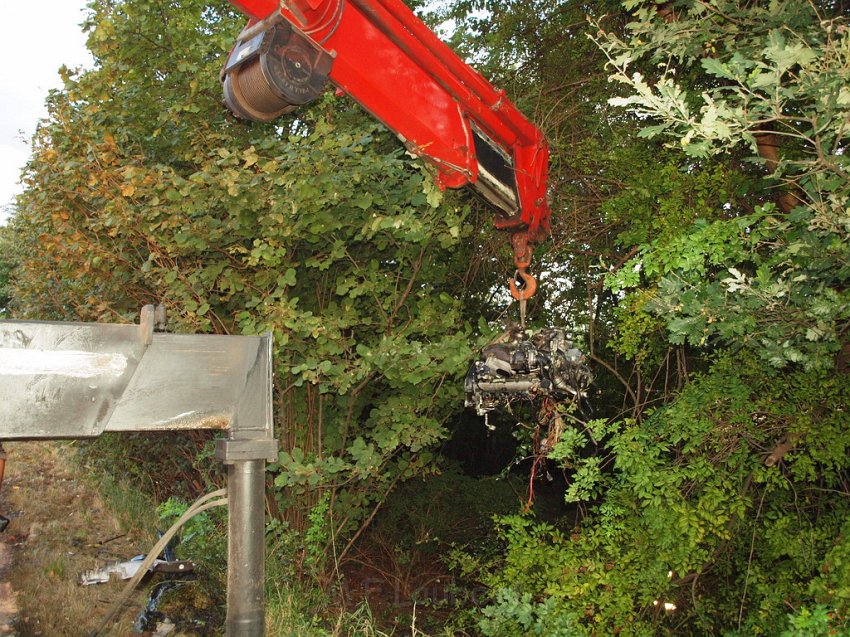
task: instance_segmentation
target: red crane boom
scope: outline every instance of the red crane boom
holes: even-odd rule
[[[360,103],[366,110],[397,134],[408,150],[426,159],[435,169],[439,188],[471,186],[496,208],[496,226],[511,231],[516,264],[524,286],[511,285],[515,297],[528,299],[537,285],[527,271],[531,255],[529,243],[540,239],[548,232],[550,212],[546,201],[548,148],[541,132],[496,88],[461,59],[409,10],[402,0],[248,0],[230,0],[233,5],[249,16],[249,24],[239,37],[222,72],[226,103],[239,117],[267,122],[319,96],[328,81]]]

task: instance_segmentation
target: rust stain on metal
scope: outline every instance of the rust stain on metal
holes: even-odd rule
[[[206,413],[193,411],[180,414],[168,419],[158,421],[153,425],[165,425],[169,430],[188,429],[217,429],[221,430],[229,428],[233,418],[232,414],[226,413]]]

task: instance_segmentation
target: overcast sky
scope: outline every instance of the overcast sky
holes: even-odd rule
[[[85,17],[86,0],[42,0],[38,2],[15,0],[0,0],[0,85],[0,224],[6,221],[5,209],[20,190],[19,177],[21,168],[29,157],[29,142],[39,119],[45,116],[44,101],[49,89],[62,87],[58,71],[63,64],[71,68],[91,64],[91,58],[85,46],[85,37],[79,26]]]

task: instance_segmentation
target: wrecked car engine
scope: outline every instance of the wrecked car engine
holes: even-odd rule
[[[533,400],[549,397],[560,400],[571,397],[579,401],[584,397],[593,377],[584,355],[565,335],[564,330],[559,328],[545,328],[533,333],[516,328],[507,331],[490,344],[483,348],[477,361],[472,363],[465,380],[466,406],[475,408],[477,414],[482,416],[517,399]]]

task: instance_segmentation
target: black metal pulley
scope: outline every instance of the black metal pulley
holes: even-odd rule
[[[269,122],[321,96],[326,85],[333,61],[333,57],[305,34],[285,21],[280,21],[255,34],[252,28],[246,29],[234,47],[222,72],[223,91],[226,105],[237,117],[259,122]]]

